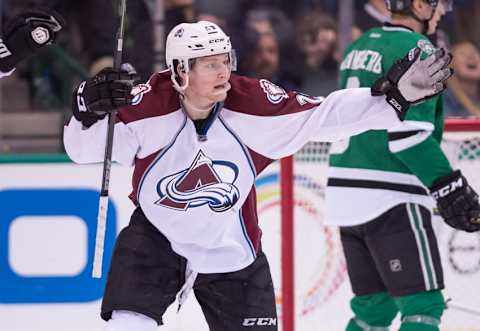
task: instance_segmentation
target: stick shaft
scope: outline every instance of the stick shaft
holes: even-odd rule
[[[462,311],[473,315],[480,316],[480,308],[471,307],[457,303],[450,301],[446,302],[447,308]]]
[[[97,220],[97,224],[95,245],[95,249],[93,265],[92,276],[94,278],[101,278],[102,274],[103,257],[104,247],[104,243],[106,228],[106,220],[108,209],[108,196],[101,196],[99,202],[99,207]]]
[[[114,52],[114,69],[120,69],[122,63],[123,45],[123,41],[125,24],[126,12],[126,0],[120,0],[120,21],[116,36],[117,40],[116,48]]]
[[[108,206],[109,187],[112,158],[114,127],[116,115],[116,110],[114,109],[108,116],[108,125],[106,141],[102,180],[97,221],[97,230],[95,242],[95,249],[92,276],[94,278],[102,278],[102,270],[104,246],[104,242],[106,226]],[[116,37],[116,47],[114,51],[114,69],[120,69],[122,60],[123,46],[123,41],[126,12],[126,0],[120,0],[120,21]]]

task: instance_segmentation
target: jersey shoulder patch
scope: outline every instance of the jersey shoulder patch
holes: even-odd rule
[[[279,116],[308,110],[317,105],[319,101],[315,99],[312,104],[312,97],[306,96],[296,98],[297,93],[292,91],[288,91],[281,87],[265,79],[258,79],[232,74],[230,81],[232,86],[228,93],[224,106],[227,109],[234,112],[258,116]]]
[[[259,83],[262,89],[266,95],[269,102],[273,103],[271,104],[276,104],[280,103],[283,99],[287,99],[289,97],[287,93],[284,89],[265,79],[261,79],[260,78]]]
[[[423,39],[421,39],[417,41],[417,47],[419,47],[422,51],[428,55],[430,55],[434,53],[435,47],[429,40]]]
[[[130,103],[134,106],[140,104],[143,98],[144,94],[145,94],[151,91],[152,89],[151,85],[147,82],[147,83],[138,84],[132,88],[131,93],[133,96],[132,103]]]
[[[180,109],[180,104],[178,95],[171,82],[169,73],[156,73],[145,83],[139,84],[133,87],[131,93],[133,96],[132,104],[119,110],[119,117],[121,121],[128,124],[128,123],[152,117],[161,116],[166,115]]]

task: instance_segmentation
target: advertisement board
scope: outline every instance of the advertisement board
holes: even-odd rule
[[[101,331],[106,325],[99,317],[101,299],[116,235],[127,225],[134,206],[128,198],[131,188],[131,168],[113,165],[110,188],[110,202],[106,234],[103,278],[99,280],[91,278],[99,190],[102,171],[102,165],[78,165],[71,163],[37,159],[36,162],[0,162],[0,330],[19,331],[78,331],[82,330]],[[349,302],[351,294],[337,229],[323,226],[324,170],[321,165],[297,167],[295,178],[295,239],[296,319],[297,331],[342,331],[350,317]],[[480,265],[480,234],[461,234],[445,226],[440,219],[435,224],[443,259],[447,289],[446,294],[457,307],[446,310],[442,331],[480,331],[480,316],[467,310],[480,307]],[[280,250],[281,240],[279,185],[278,169],[275,163],[256,180],[260,222],[263,232],[263,247],[270,261],[277,297],[278,311],[281,316]],[[164,318],[166,325],[159,330],[209,330],[193,294],[178,314],[176,304],[170,307]]]

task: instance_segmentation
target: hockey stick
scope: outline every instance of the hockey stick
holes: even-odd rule
[[[452,299],[447,299],[445,302],[447,308],[450,309],[456,310],[471,314],[476,316],[480,316],[480,309],[471,307],[461,304],[454,302],[452,302]]]
[[[103,173],[98,212],[95,246],[92,275],[93,278],[102,278],[102,269],[104,248],[104,244],[108,206],[109,186],[112,157],[114,131],[114,127],[116,115],[116,108],[108,116],[108,126],[105,153],[103,165]],[[114,62],[113,67],[118,70],[120,69],[122,60],[124,27],[126,14],[126,0],[120,0],[120,14],[119,12],[120,23],[117,32],[116,39],[117,37],[116,48],[114,51]]]

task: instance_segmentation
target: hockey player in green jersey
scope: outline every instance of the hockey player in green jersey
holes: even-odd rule
[[[480,231],[480,208],[477,195],[458,169],[454,171],[440,148],[443,126],[442,96],[438,96],[418,105],[411,106],[404,122],[391,130],[381,130],[369,131],[332,145],[327,192],[327,224],[339,226],[350,280],[355,297],[350,302],[354,317],[348,322],[347,331],[388,330],[397,313],[401,314],[401,331],[438,331],[441,318],[445,305],[441,290],[444,286],[442,269],[438,247],[432,227],[432,208],[436,200],[439,212],[447,224],[457,229],[469,232]],[[379,79],[409,48],[420,47],[426,55],[436,50],[425,35],[434,33],[439,20],[451,7],[451,1],[435,0],[385,0],[392,14],[392,23],[368,31],[347,48],[340,68],[342,88],[375,86],[385,83]]]

